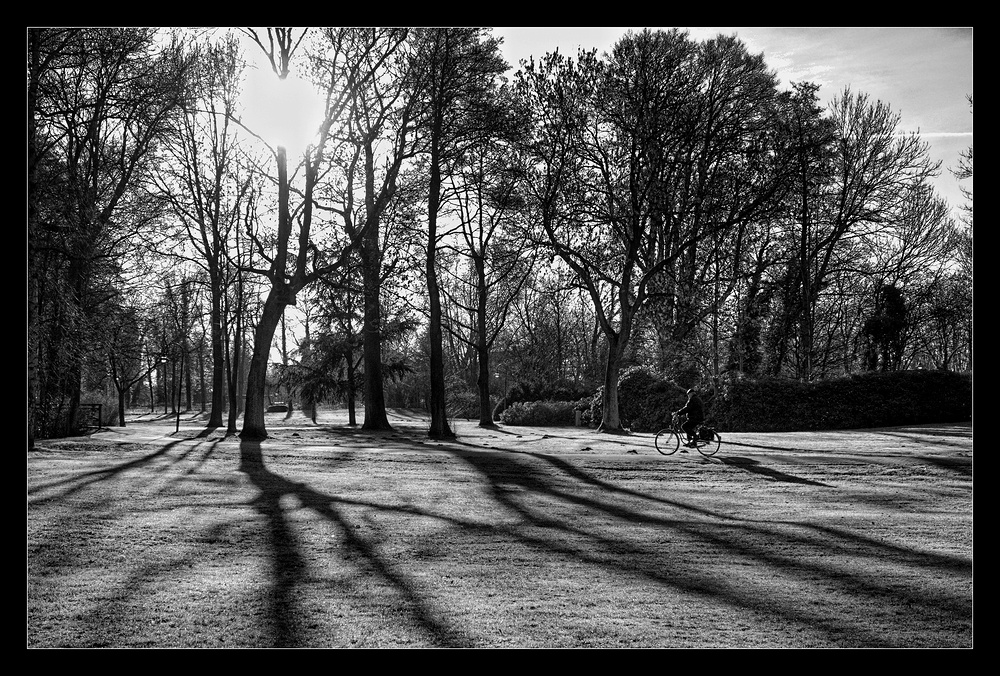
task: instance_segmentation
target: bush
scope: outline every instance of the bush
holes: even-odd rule
[[[517,402],[507,407],[500,416],[502,422],[509,425],[534,426],[575,426],[576,412],[589,404],[589,398],[578,401],[543,401]]]
[[[458,418],[478,419],[479,415],[480,397],[478,391],[463,390],[449,393],[447,400],[447,410],[449,417]]]
[[[724,385],[720,404],[716,410],[716,420],[721,430],[740,431],[800,431],[826,429],[845,429],[961,421],[971,419],[972,394],[971,375],[940,371],[919,370],[879,373],[865,373],[810,383],[777,379],[739,380]]]
[[[649,367],[637,366],[623,369],[618,382],[619,413],[623,426],[635,432],[653,432],[663,427],[664,420],[669,417],[669,413],[683,406],[686,400],[686,390],[671,380],[657,373]],[[603,388],[594,396],[590,409],[591,424],[599,424],[603,415]]]
[[[582,399],[592,397],[592,390],[585,385],[570,383],[566,381],[520,381],[510,388],[505,399],[501,398],[493,410],[494,419],[503,419],[502,415],[506,408],[516,403],[525,402],[577,402]]]

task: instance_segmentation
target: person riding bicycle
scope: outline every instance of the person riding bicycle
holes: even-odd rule
[[[695,434],[697,426],[705,420],[703,402],[693,388],[687,390],[687,402],[683,407],[675,412],[677,416],[686,415],[686,420],[681,426],[687,437],[685,446],[690,447],[696,447]]]

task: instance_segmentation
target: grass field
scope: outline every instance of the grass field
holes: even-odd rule
[[[269,440],[255,444],[207,433],[196,418],[158,420],[147,417],[82,438],[38,442],[27,458],[27,647],[92,647],[245,648],[249,647],[382,648],[638,648],[973,647],[973,585],[972,428],[967,424],[855,431],[726,435],[719,455],[707,460],[694,453],[660,457],[649,434],[601,435],[583,428],[478,428],[474,422],[455,421],[458,439],[444,444],[427,439],[425,419],[394,411],[394,431],[374,434],[347,427],[341,411],[322,411],[316,425],[301,415],[268,414]]]

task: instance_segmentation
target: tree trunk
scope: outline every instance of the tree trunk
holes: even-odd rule
[[[163,404],[164,408],[163,411],[165,416],[169,414],[169,404],[170,396],[168,396],[168,376],[167,363],[164,361],[163,368],[162,388]]]
[[[204,366],[205,348],[204,339],[198,341],[198,350],[197,348],[198,360],[197,364],[198,370],[198,381],[200,393],[200,414],[206,412],[206,396],[205,377]]]
[[[245,412],[243,429],[240,434],[241,439],[250,440],[262,440],[267,438],[264,418],[265,406],[266,375],[269,362],[271,344],[286,305],[288,305],[291,292],[282,282],[276,282],[272,287],[265,302],[261,318],[256,327],[254,335],[254,348],[247,379]]]
[[[182,364],[184,368],[182,376],[184,382],[185,406],[184,411],[191,411],[193,408],[193,394],[192,373],[193,359],[185,359],[182,355]],[[183,356],[190,354],[185,340]]]
[[[243,293],[243,278],[242,273],[237,273],[235,298],[236,302],[235,313],[229,314],[233,318],[231,326],[225,326],[222,335],[227,372],[228,400],[228,411],[227,436],[237,434],[237,422],[241,400],[239,390],[240,377],[243,366],[243,319],[245,307],[245,301]]]
[[[440,293],[436,272],[437,216],[440,203],[440,158],[437,140],[440,136],[440,123],[437,123],[433,137],[430,164],[430,180],[428,196],[428,232],[426,258],[426,276],[429,306],[430,374],[430,403],[431,426],[428,435],[435,438],[450,438],[455,436],[448,424],[446,410],[446,399]]]
[[[489,343],[487,333],[487,312],[488,292],[485,275],[485,262],[483,257],[476,256],[475,261],[477,277],[477,341],[476,348],[478,367],[478,376],[477,383],[479,391],[480,406],[479,427],[494,427],[490,397],[490,366]]]
[[[369,231],[361,251],[364,292],[363,359],[365,376],[364,385],[364,399],[365,419],[362,428],[368,430],[392,430],[387,417],[384,398],[381,341],[380,273],[381,259],[378,253],[378,228],[372,227]]]
[[[126,427],[125,416],[125,400],[126,394],[129,388],[126,388],[118,390],[118,409],[119,427]]]
[[[153,372],[157,369],[153,368],[155,369],[151,369],[147,375],[149,391],[150,400],[151,414],[155,412],[155,393],[153,377]]]
[[[477,385],[479,390],[480,406],[479,427],[495,427],[492,417],[492,408],[490,400],[490,375],[489,356],[488,349],[485,338],[481,336],[479,339],[479,344],[478,348],[479,354],[478,360],[479,364]]]
[[[428,270],[428,289],[430,312],[429,337],[430,341],[430,406],[431,424],[429,436],[437,438],[449,438],[455,436],[448,424],[446,412],[446,396],[443,349],[443,335],[441,319],[440,292],[437,285],[436,275],[429,271],[435,266],[429,253]]]
[[[619,432],[621,428],[618,393],[618,383],[622,350],[622,343],[618,336],[608,336],[608,351],[604,381],[604,391],[602,411],[602,420],[598,430],[602,432]]]
[[[226,435],[231,435],[236,434],[238,430],[237,420],[239,415],[238,406],[239,399],[238,384],[239,374],[241,367],[240,353],[241,347],[237,346],[233,351],[233,355],[229,361],[229,369],[228,396],[229,400],[227,430]]]
[[[356,369],[355,367],[353,349],[348,351],[347,360],[347,398],[349,421],[349,426],[353,427],[357,425],[356,418],[356,398],[354,382]],[[353,336],[349,336],[349,340],[353,339]]]
[[[224,371],[225,359],[225,349],[222,305],[221,301],[222,289],[221,281],[214,278],[210,281],[212,286],[211,313],[211,332],[212,358],[213,362],[211,381],[212,391],[210,416],[207,425],[210,428],[222,427],[222,413],[224,405],[225,375]]]

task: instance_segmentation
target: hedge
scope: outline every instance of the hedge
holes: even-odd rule
[[[859,374],[809,383],[779,379],[738,380],[724,385],[713,412],[715,423],[721,431],[796,431],[864,428],[972,420],[972,374],[930,370],[892,372]]]
[[[807,383],[781,378],[723,380],[717,393],[701,392],[709,422],[721,431],[749,432],[848,429],[965,421],[972,418],[972,374],[930,370],[916,370],[881,373],[865,373]],[[651,432],[659,429],[670,412],[682,407],[686,400],[685,389],[649,367],[631,367],[623,371],[619,379],[619,413],[623,426],[634,432]],[[499,417],[502,422],[513,425],[575,425],[576,411],[583,411],[582,422],[593,427],[602,419],[603,391],[601,387],[592,397],[569,401],[521,401],[510,405]]]
[[[547,401],[517,402],[507,407],[500,415],[500,420],[505,424],[527,426],[574,426],[576,422],[576,412],[588,406],[590,402],[589,398],[577,402],[559,401]]]

